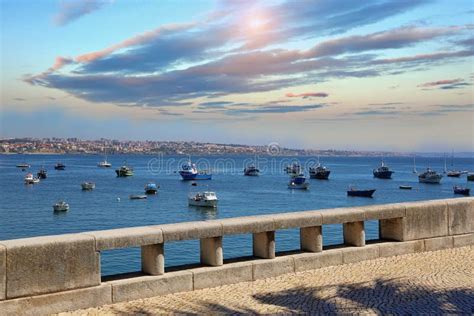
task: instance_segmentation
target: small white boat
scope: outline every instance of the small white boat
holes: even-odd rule
[[[190,206],[209,207],[213,207],[213,208],[217,207],[218,199],[215,192],[205,191],[206,192],[190,193],[188,197],[188,202]]]
[[[91,182],[84,182],[82,183],[81,184],[82,190],[91,190],[95,189],[95,183]]]
[[[131,195],[128,197],[132,200],[147,199],[147,195],[134,194],[136,195]]]
[[[21,164],[17,164],[16,167],[19,168],[23,169],[27,169],[31,167],[30,164],[26,163],[19,163]]]
[[[109,168],[113,165],[111,163],[106,160],[108,159],[104,159],[104,160],[98,163],[97,166],[101,168]]]
[[[59,212],[68,211],[69,209],[69,204],[64,201],[59,201],[53,205],[53,209],[55,212]]]
[[[25,177],[24,180],[26,185],[27,184],[35,184],[40,182],[40,179],[36,177],[34,177],[32,173],[28,173]]]

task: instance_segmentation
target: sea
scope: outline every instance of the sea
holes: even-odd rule
[[[112,163],[112,168],[98,168],[97,163],[105,158],[98,155],[15,155],[0,155],[0,240],[118,228],[267,214],[412,201],[454,198],[453,185],[459,185],[474,188],[474,182],[468,182],[466,175],[456,178],[443,177],[440,185],[420,184],[415,173],[413,157],[385,157],[384,162],[395,171],[391,180],[375,179],[371,171],[381,164],[381,159],[374,157],[321,157],[321,162],[331,170],[330,180],[308,179],[311,187],[306,191],[288,189],[288,176],[283,170],[285,166],[297,161],[303,166],[307,175],[308,168],[318,163],[316,157],[246,156],[194,156],[190,158],[202,169],[212,170],[213,180],[199,181],[195,187],[188,181],[182,181],[177,171],[188,160],[189,156],[143,155],[111,155],[106,159]],[[140,271],[140,248],[130,248],[101,252],[101,267],[103,276]],[[199,240],[165,243],[166,267],[199,263]],[[224,259],[252,255],[252,234],[225,236],[223,241]],[[214,190],[219,198],[218,208],[212,209],[188,206],[187,197],[191,192]],[[294,229],[276,231],[276,251],[296,250],[299,246],[299,231]],[[419,173],[429,167],[442,173],[445,161],[443,157],[416,157],[416,168]],[[323,245],[342,244],[342,225],[326,225],[323,230]],[[448,158],[448,169],[474,171],[474,158]],[[129,194],[144,194],[144,187],[150,181],[160,185],[159,193],[144,200],[129,200]],[[25,185],[23,179],[27,172],[36,174],[42,166],[48,170],[48,177],[36,185]],[[373,198],[348,197],[346,192],[349,186],[364,189],[376,189]],[[134,177],[118,178],[114,170],[124,164],[134,167]],[[378,239],[378,222],[370,221],[366,223],[366,239]],[[253,163],[262,171],[259,177],[243,177],[243,168]],[[70,211],[62,213],[54,213],[52,207],[59,199],[69,202]],[[82,191],[80,184],[86,180],[97,183],[94,191]],[[65,171],[55,170],[54,165],[59,162],[66,165]],[[15,165],[24,162],[32,167],[23,171]],[[411,185],[413,190],[400,190],[399,185]]]

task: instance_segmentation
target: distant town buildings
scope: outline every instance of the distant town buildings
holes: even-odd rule
[[[53,154],[153,154],[176,155],[184,154],[197,155],[222,155],[227,154],[264,155],[293,156],[313,156],[317,155],[326,156],[364,156],[371,155],[375,156],[404,155],[400,153],[373,152],[331,150],[312,150],[304,149],[276,148],[274,143],[270,149],[268,146],[254,146],[234,144],[222,144],[179,141],[134,141],[112,140],[102,138],[98,140],[83,140],[76,138],[14,138],[10,139],[0,139],[0,154],[13,154],[17,153],[30,154],[36,153]]]

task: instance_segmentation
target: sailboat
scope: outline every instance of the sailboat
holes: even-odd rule
[[[444,168],[445,168],[444,173],[449,177],[460,177],[462,173],[462,172],[453,168],[454,156],[454,150],[453,150],[451,158],[451,170],[448,171],[446,165],[446,157],[445,155]]]
[[[416,164],[415,155],[413,158],[413,173],[416,174],[418,173],[416,168]]]
[[[113,165],[111,163],[107,161],[107,155],[105,155],[104,160],[100,162],[99,162],[97,166],[101,168],[109,168]]]

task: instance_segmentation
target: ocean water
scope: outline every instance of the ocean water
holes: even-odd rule
[[[362,157],[322,157],[321,162],[331,169],[330,181],[310,179],[310,188],[307,192],[287,189],[288,177],[283,171],[284,166],[296,159],[305,167],[305,171],[316,162],[314,158],[229,156],[221,157],[192,157],[200,167],[213,170],[213,180],[199,182],[197,187],[191,186],[191,182],[182,181],[176,172],[187,157],[178,156],[113,155],[107,158],[114,165],[109,169],[98,168],[97,163],[104,158],[96,155],[2,155],[0,159],[0,240],[127,227],[265,214],[411,201],[450,198],[454,198],[452,186],[458,184],[473,188],[474,182],[467,182],[465,174],[458,178],[444,177],[440,185],[419,184],[417,177],[413,172],[413,158],[386,158],[385,162],[395,171],[392,180],[373,179],[372,170],[380,164],[380,158]],[[102,274],[107,275],[136,271],[140,270],[140,252],[138,248],[103,251],[101,256]],[[165,243],[166,267],[199,262],[199,240]],[[251,255],[252,249],[250,235],[224,236],[224,258],[230,258]],[[187,195],[191,192],[208,189],[217,192],[220,204],[216,210],[187,206]],[[276,251],[298,250],[299,242],[298,229],[276,231]],[[342,225],[324,226],[323,237],[325,245],[342,243]],[[152,180],[161,186],[158,194],[145,200],[129,200],[129,194],[143,194],[144,184]],[[442,173],[444,159],[418,157],[416,161],[418,172],[429,166]],[[48,170],[48,178],[35,185],[24,185],[23,178],[28,171],[36,174],[42,165]],[[349,185],[377,190],[372,199],[352,197],[347,197],[346,192]],[[456,157],[453,162],[456,169],[474,171],[474,159]],[[255,160],[262,172],[260,177],[243,177],[243,167]],[[126,178],[117,178],[114,170],[125,162],[133,167],[136,175]],[[51,206],[61,198],[70,203],[70,212],[55,214]],[[367,239],[378,239],[378,222],[367,222]],[[84,181],[96,182],[96,190],[83,192],[79,184]],[[14,166],[23,161],[33,166],[24,172]],[[66,171],[53,170],[57,161],[66,164]],[[413,190],[399,190],[401,184],[413,186]]]

